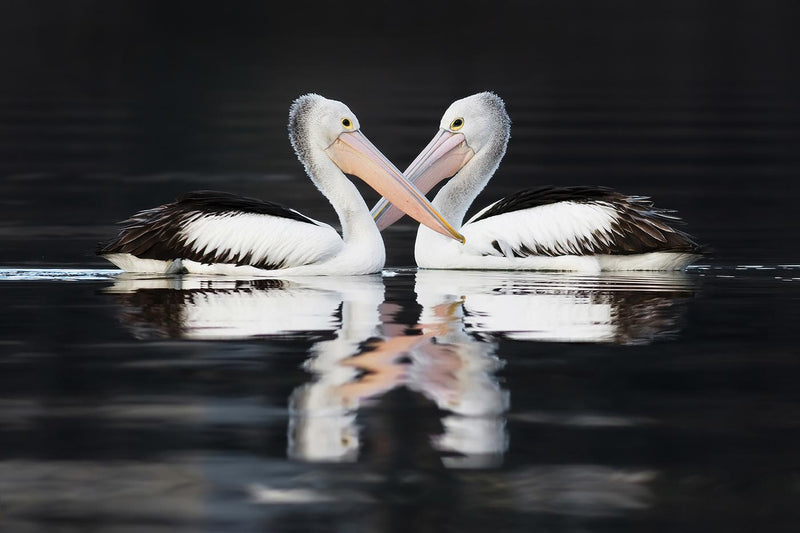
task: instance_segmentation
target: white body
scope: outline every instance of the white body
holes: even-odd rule
[[[643,202],[635,205],[637,220],[631,219],[630,206],[647,199],[630,197],[617,203],[575,192],[575,196],[543,198],[536,203],[524,192],[512,197],[492,211],[493,215],[479,220],[474,220],[493,206],[488,207],[462,226],[467,210],[495,173],[505,153],[510,133],[510,120],[501,99],[492,93],[479,93],[453,103],[443,115],[438,133],[405,172],[407,178],[426,192],[442,180],[448,179],[431,204],[465,239],[465,243],[449,242],[423,227],[419,227],[415,248],[415,259],[419,267],[434,269],[534,270],[574,271],[591,273],[610,270],[680,270],[699,255],[674,250],[692,249],[665,246],[662,252],[657,245],[619,247],[618,239],[625,239],[624,229],[640,223],[636,230],[659,242],[669,242],[660,231],[675,235],[679,233],[665,225],[664,221],[675,218],[656,208],[649,214]],[[382,201],[372,210],[380,227],[385,227],[401,216]],[[621,250],[641,250],[641,253],[609,254]]]
[[[339,204],[345,203],[347,219],[343,221],[347,242],[329,225],[322,223],[316,225],[276,216],[245,213],[229,216],[203,216],[191,221],[182,230],[190,246],[197,250],[216,249],[228,250],[231,257],[251,252],[255,260],[269,256],[281,256],[289,266],[281,269],[267,270],[251,266],[228,263],[205,264],[180,258],[170,261],[137,258],[130,254],[108,254],[104,257],[125,271],[134,272],[210,274],[252,276],[358,275],[379,272],[385,264],[385,252],[383,240],[369,213],[366,205],[354,185],[342,176]]]
[[[513,270],[554,271],[565,271],[587,273],[597,273],[603,271],[644,271],[681,270],[698,257],[694,254],[667,252],[656,252],[644,254],[624,255],[578,255],[511,257],[496,255],[482,255],[479,251],[491,242],[473,237],[468,226],[459,229],[467,240],[466,244],[450,242],[445,239],[438,239],[436,235],[426,235],[425,227],[421,227],[418,233],[415,248],[415,261],[420,268],[433,269]]]
[[[468,206],[453,205],[451,192],[446,189],[456,182],[450,181],[431,202],[443,216],[455,224],[467,241],[463,244],[443,238],[423,225],[419,227],[415,247],[415,258],[419,268],[442,269],[524,270],[570,271],[589,273],[604,271],[667,270],[680,270],[696,258],[694,254],[670,252],[659,252],[625,255],[586,255],[567,253],[573,248],[577,250],[578,239],[595,238],[593,234],[610,235],[615,213],[610,207],[570,202],[562,202],[507,213],[460,225],[463,214]],[[519,249],[522,244],[532,248],[538,244],[553,249],[564,249],[565,255],[516,257],[512,249]],[[498,243],[500,252],[493,245],[493,241]],[[479,216],[483,211],[476,214],[473,219]]]

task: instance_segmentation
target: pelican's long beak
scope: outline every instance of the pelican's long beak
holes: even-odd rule
[[[401,211],[407,214],[422,224],[443,235],[464,242],[464,237],[451,226],[433,207],[419,190],[413,184],[406,180],[397,168],[359,131],[341,133],[337,138],[325,151],[331,159],[343,172],[357,176],[364,181]]]
[[[463,134],[441,129],[410,165],[404,173],[405,177],[424,194],[431,190],[437,183],[454,175],[474,156],[474,152],[467,144]],[[389,197],[384,197],[370,210],[378,227],[381,231],[403,217],[403,212],[395,206],[393,201]]]

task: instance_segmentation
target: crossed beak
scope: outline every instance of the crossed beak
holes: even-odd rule
[[[421,191],[408,180],[403,175],[360,131],[342,132],[337,138],[325,151],[330,158],[344,173],[357,176],[384,197],[399,212],[398,219],[405,213],[434,231],[464,243],[464,237],[449,224],[432,206]]]
[[[469,147],[463,134],[441,129],[410,165],[404,173],[406,179],[424,194],[431,190],[437,183],[454,175],[474,156],[474,151]],[[385,195],[372,209],[371,213],[379,229],[383,230],[401,218],[404,210],[398,207],[391,198]]]

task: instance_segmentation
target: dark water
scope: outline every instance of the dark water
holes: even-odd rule
[[[202,7],[190,2],[31,1],[0,4],[0,525],[4,531],[717,531],[794,531],[800,518],[800,363],[796,331],[800,316],[800,216],[800,82],[797,7],[791,2],[466,2],[459,4],[288,4],[279,12],[266,1]],[[434,135],[440,115],[453,99],[492,89],[505,99],[513,123],[511,144],[500,169],[471,211],[520,188],[538,184],[593,184],[654,197],[658,206],[677,209],[692,234],[713,251],[686,274],[585,277],[567,275],[416,272],[413,268],[414,227],[405,221],[386,231],[387,269],[379,276],[309,280],[152,279],[121,276],[93,254],[95,243],[114,234],[116,221],[193,189],[218,189],[281,202],[334,225],[334,212],[304,176],[285,135],[289,103],[310,90],[346,102],[357,114],[368,137],[402,169]],[[359,184],[370,205],[378,195]]]
[[[795,330],[800,317],[800,267],[777,269],[696,269],[684,274],[588,277],[545,274],[387,270],[384,275],[276,281],[186,278],[135,278],[99,271],[3,271],[2,375],[0,487],[4,526],[10,531],[53,531],[54,527],[116,531],[328,531],[641,530],[787,530],[799,520],[800,371]]]

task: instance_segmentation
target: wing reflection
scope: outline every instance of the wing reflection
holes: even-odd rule
[[[632,344],[646,344],[658,339],[671,337],[679,331],[686,303],[694,294],[693,279],[682,272],[643,273],[639,275],[604,274],[593,276],[523,272],[457,272],[422,270],[417,273],[417,292],[421,303],[430,305],[442,299],[463,296],[465,312],[464,324],[467,332],[486,337],[500,336],[516,340]]]
[[[295,337],[317,332],[334,332],[359,321],[360,317],[353,320],[340,320],[339,309],[343,302],[366,300],[379,303],[383,298],[383,282],[379,276],[350,276],[302,279],[298,281],[266,279],[239,279],[190,277],[149,278],[132,276],[121,276],[104,292],[115,294],[122,307],[120,319],[138,338],[179,338],[199,340],[228,340],[267,336]]]

